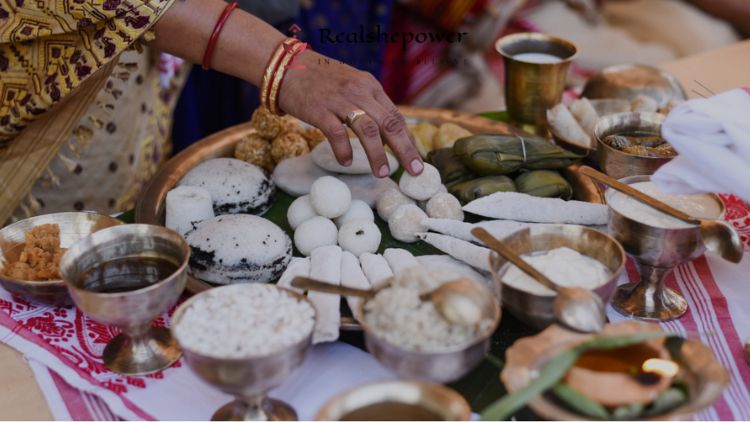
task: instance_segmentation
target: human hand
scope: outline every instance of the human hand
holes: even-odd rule
[[[385,93],[377,80],[370,74],[308,50],[298,55],[286,74],[280,89],[279,103],[282,110],[320,129],[327,136],[338,162],[346,166],[352,163],[352,150],[347,131],[343,123],[348,113],[357,110],[362,110],[367,114],[356,119],[352,128],[362,142],[374,175],[378,177],[387,177],[390,173],[384,147],[384,142],[392,149],[403,167],[409,174],[416,175],[422,172],[423,163],[410,137],[404,118]]]

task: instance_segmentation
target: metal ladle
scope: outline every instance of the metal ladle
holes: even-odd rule
[[[699,226],[702,240],[707,249],[719,254],[722,258],[734,263],[739,263],[742,258],[744,248],[739,234],[727,223],[720,221],[696,218],[675,208],[616,179],[587,166],[583,166],[578,170],[581,174],[585,175],[662,212],[692,225]]]
[[[597,332],[602,330],[606,322],[606,316],[603,301],[594,292],[582,288],[559,286],[524,260],[504,244],[493,236],[483,228],[477,227],[470,232],[476,237],[508,261],[541,284],[557,293],[554,302],[553,311],[558,321],[571,329],[582,332]]]
[[[482,304],[485,300],[482,296],[483,292],[475,286],[475,282],[468,279],[458,279],[445,283],[433,290],[420,295],[420,299],[424,301],[432,301],[438,311],[446,320],[456,324],[470,326],[481,322]],[[293,287],[304,290],[311,290],[326,293],[337,294],[343,296],[354,296],[367,300],[371,299],[377,294],[377,290],[366,290],[336,285],[304,277],[297,277],[290,282]]]

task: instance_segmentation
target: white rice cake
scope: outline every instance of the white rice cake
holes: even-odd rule
[[[404,249],[398,248],[389,248],[384,251],[383,256],[385,258],[394,274],[400,273],[408,268],[420,265],[412,253]]]
[[[359,258],[362,269],[369,282],[373,288],[378,288],[384,284],[389,278],[393,276],[393,272],[387,260],[382,255],[369,253],[363,253]]]
[[[292,286],[293,279],[297,277],[309,277],[310,271],[310,258],[293,257],[287,268],[281,276],[277,284],[278,286],[290,289],[300,294],[304,294],[304,291]]]
[[[341,284],[346,287],[368,290],[373,288],[362,270],[359,260],[355,255],[345,250],[342,255],[341,270]],[[353,296],[347,296],[346,299],[349,306],[355,318],[358,316],[358,311],[360,307],[362,300],[361,298]]]
[[[607,224],[609,217],[608,206],[573,200],[567,201],[557,198],[543,198],[515,192],[497,192],[487,196],[477,199],[464,206],[464,211],[477,215],[492,218],[541,223],[592,225],[602,225]]]
[[[307,296],[317,310],[317,319],[313,337],[313,343],[330,342],[335,341],[339,338],[340,318],[340,295],[311,291],[309,291]],[[342,249],[337,246],[323,246],[312,251],[310,257],[310,278],[320,281],[337,285],[341,285],[341,271]]]
[[[310,154],[314,163],[319,167],[328,171],[336,173],[351,174],[373,174],[365,151],[363,146],[358,138],[351,138],[350,142],[352,149],[352,164],[349,166],[344,166],[338,163],[334,154],[330,142],[323,142],[315,146]],[[395,157],[390,153],[386,152],[389,168],[392,175],[399,167],[399,164]]]

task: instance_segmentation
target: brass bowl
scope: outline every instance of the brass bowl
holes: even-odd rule
[[[60,306],[67,306],[72,304],[68,291],[62,279],[43,281],[20,280],[6,276],[4,268],[8,263],[17,260],[24,246],[25,233],[35,227],[45,224],[57,224],[60,228],[60,243],[62,248],[69,248],[83,238],[101,229],[123,224],[121,221],[109,216],[90,212],[65,212],[37,216],[25,219],[0,229],[0,285],[10,292],[35,302]]]
[[[621,245],[612,237],[602,232],[583,226],[546,224],[533,226],[518,231],[505,238],[503,242],[520,255],[549,250],[561,247],[567,247],[595,259],[605,265],[613,275],[607,281],[593,291],[607,304],[616,289],[618,279],[624,268],[626,261],[625,253]],[[520,320],[535,328],[542,329],[555,322],[553,309],[554,295],[546,296],[538,295],[504,284],[502,279],[510,265],[505,259],[493,253],[490,257],[490,266],[496,292],[502,297],[503,307],[508,310]]]
[[[672,160],[675,157],[648,157],[625,153],[607,144],[603,139],[610,135],[636,131],[651,133],[659,135],[665,116],[657,113],[629,112],[609,115],[599,120],[595,129],[595,136],[597,144],[598,160],[600,167],[604,173],[618,179],[628,176],[641,175],[652,175],[658,168]]]
[[[364,332],[366,349],[383,365],[391,369],[402,377],[410,378],[440,383],[448,383],[458,380],[475,367],[482,361],[490,350],[491,338],[498,326],[501,318],[501,311],[499,303],[491,290],[480,282],[475,282],[476,289],[483,291],[481,296],[487,300],[482,304],[482,319],[491,319],[493,323],[486,333],[475,339],[470,343],[453,347],[439,352],[427,352],[408,350],[378,337],[367,322],[364,311],[367,300],[362,301],[358,310],[358,320]]]
[[[152,327],[152,322],[176,303],[185,287],[187,269],[190,252],[188,244],[177,232],[160,226],[140,224],[130,224],[107,228],[92,234],[79,241],[67,250],[60,263],[61,273],[73,301],[80,310],[98,322],[120,328],[122,332],[109,341],[103,352],[102,359],[106,367],[118,373],[129,375],[145,375],[165,369],[179,359],[182,353],[166,327]],[[117,289],[113,292],[98,291],[81,284],[80,276],[102,264],[124,258],[159,258],[171,263],[175,269],[171,274],[144,286],[142,276],[149,274],[153,268],[135,266],[127,269],[130,276],[126,281],[110,277],[107,271],[98,279],[103,288]]]
[[[654,416],[650,420],[687,420],[692,415],[705,409],[714,403],[729,383],[729,373],[715,358],[711,349],[700,341],[695,339],[685,339],[681,351],[681,374],[688,388],[689,400],[682,405],[663,414]],[[537,335],[517,340],[506,352],[506,362],[500,377],[507,390],[512,393],[527,386],[539,372],[543,364],[554,355],[590,338],[592,334],[579,334],[553,324]],[[584,415],[575,412],[540,394],[530,401],[529,406],[539,417],[549,420],[591,420]],[[630,321],[616,324],[607,324],[602,333],[608,335],[625,335],[643,331],[659,330],[658,326]]]
[[[589,100],[600,118],[613,114],[630,111],[630,102],[625,100],[611,99]],[[564,136],[559,134],[552,125],[548,125],[555,144],[567,150],[580,155],[586,156],[590,156],[594,155],[597,149],[597,144],[595,138],[592,147],[586,147],[569,140]]]
[[[675,77],[667,72],[655,67],[639,64],[624,64],[605,68],[590,79],[585,85],[581,96],[591,99],[622,99],[631,101],[639,95],[646,95],[657,101],[658,105],[662,107],[672,100],[679,100],[683,101],[687,98],[684,90]]]
[[[180,344],[186,361],[191,370],[202,380],[225,393],[235,396],[235,400],[223,406],[215,412],[211,420],[297,420],[296,412],[286,403],[266,397],[267,391],[278,386],[301,364],[312,341],[313,329],[309,334],[299,342],[285,349],[271,354],[241,358],[220,358],[204,355]],[[179,306],[172,318],[172,327],[176,327],[187,309],[201,296],[197,294]],[[315,309],[306,297],[290,290],[275,286],[274,287],[300,301],[306,301]],[[218,287],[226,289],[241,289],[245,284]],[[175,337],[179,343],[179,337]]]
[[[363,385],[344,392],[329,400],[319,411],[315,418],[319,421],[362,420],[426,420],[465,421],[471,420],[471,410],[467,402],[462,396],[451,389],[440,385],[420,382],[396,381],[382,381]],[[416,418],[417,414],[408,414],[410,410],[426,417],[423,419]]]

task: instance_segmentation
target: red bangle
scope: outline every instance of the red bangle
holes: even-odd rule
[[[206,47],[203,59],[202,66],[204,70],[210,70],[210,64],[214,49],[218,40],[220,34],[224,26],[231,14],[238,6],[238,2],[231,2],[225,7],[214,28],[208,43]]]

